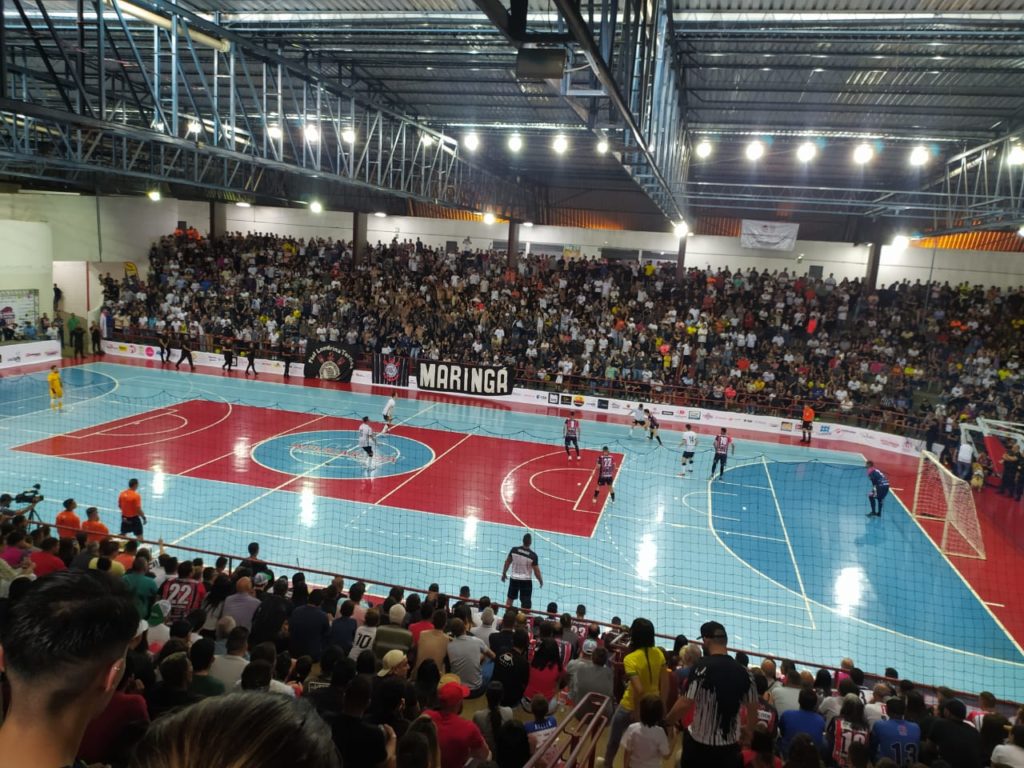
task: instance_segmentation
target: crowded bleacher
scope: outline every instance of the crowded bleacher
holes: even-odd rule
[[[163,335],[171,345],[186,335],[195,349],[218,351],[228,348],[269,357],[300,354],[309,338],[345,343],[362,350],[470,363],[513,365],[523,386],[796,417],[805,402],[826,417],[939,442],[963,419],[986,416],[1017,421],[1023,409],[1017,336],[1024,319],[1023,289],[903,282],[869,291],[860,279],[814,278],[784,270],[738,271],[691,268],[677,281],[674,262],[649,263],[525,256],[510,264],[504,253],[489,251],[446,253],[413,241],[377,243],[364,260],[354,261],[350,243],[240,233],[207,239],[181,231],[151,246],[148,280],[105,278],[103,328],[107,335],[153,340]]]
[[[952,766],[1024,766],[1024,711],[1008,711],[990,691],[963,695],[899,679],[899,658],[883,674],[867,675],[850,659],[830,659],[835,667],[810,669],[766,656],[758,663],[729,647],[728,630],[710,616],[691,640],[641,617],[590,616],[583,605],[534,611],[454,585],[421,585],[418,592],[283,571],[262,558],[257,542],[240,561],[192,559],[184,550],[111,537],[68,505],[53,527],[29,521],[34,504],[21,505],[0,497],[0,636],[4,672],[0,766],[367,766],[447,768],[562,764],[581,724],[606,718],[595,764],[643,768],[681,759],[683,766]],[[153,245],[147,282],[106,276],[102,332],[127,338],[190,339],[195,349],[254,349],[264,356],[299,354],[309,338],[426,358],[513,365],[524,385],[787,414],[810,401],[819,412],[937,441],[954,441],[959,420],[987,414],[1013,420],[1022,412],[1017,335],[1024,318],[1024,293],[991,288],[903,283],[870,292],[861,281],[771,272],[689,269],[678,282],[674,265],[522,257],[513,265],[496,252],[442,253],[417,242],[378,244],[367,259],[354,261],[349,244],[252,234],[207,239],[182,232]]]

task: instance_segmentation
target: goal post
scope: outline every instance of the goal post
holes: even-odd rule
[[[922,451],[920,458],[913,503],[912,513],[915,518],[941,521],[943,525],[940,548],[943,553],[954,556],[981,559],[986,559],[983,539],[973,493],[969,483],[955,475],[942,465],[936,455],[928,451]]]

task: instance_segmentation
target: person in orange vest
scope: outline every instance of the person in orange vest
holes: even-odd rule
[[[90,507],[86,509],[87,518],[81,525],[81,529],[87,533],[87,542],[98,542],[109,536],[109,530],[106,525],[100,521],[97,507]]]
[[[119,494],[118,503],[122,517],[120,531],[121,536],[134,535],[138,540],[143,538],[143,526],[146,522],[146,517],[142,509],[141,497],[138,491],[139,483],[138,479],[133,478],[129,480],[128,487]]]
[[[77,531],[81,530],[82,526],[81,519],[74,513],[78,503],[72,498],[68,498],[63,503],[63,509],[56,517],[56,525],[59,538],[73,538]]]
[[[802,411],[802,436],[801,443],[811,444],[811,434],[815,417],[815,411],[809,404],[805,404]]]

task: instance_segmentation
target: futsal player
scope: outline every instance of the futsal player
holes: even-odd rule
[[[735,451],[735,445],[732,438],[727,435],[727,429],[723,427],[718,435],[713,440],[714,456],[711,471],[711,478],[713,478],[715,473],[716,468],[720,467],[719,472],[719,479],[724,474],[727,458],[730,453],[734,455]]]
[[[182,362],[187,361],[189,364],[192,371],[196,370],[192,355],[191,346],[191,340],[187,334],[183,334],[179,337],[180,349],[180,356],[175,365],[176,370],[179,369]]]
[[[62,382],[59,371],[56,365],[52,365],[47,378],[49,389],[50,404],[51,410],[63,411],[63,389]]]
[[[802,411],[802,443],[810,444],[811,440],[811,435],[813,427],[813,422],[815,418],[815,412],[810,404],[804,404]]]
[[[650,409],[645,409],[644,413],[646,417],[649,440],[657,439],[658,445],[663,445],[662,441],[658,433],[659,432],[660,424],[656,417]]]
[[[693,458],[698,441],[698,435],[693,430],[691,425],[687,423],[680,445],[684,448],[682,456],[682,466],[685,470],[680,474],[683,476],[688,473],[692,473]]]
[[[374,454],[373,448],[375,441],[374,433],[370,425],[368,416],[364,416],[358,430],[358,445],[367,454],[367,469],[369,470],[372,465]]]
[[[645,410],[642,403],[638,403],[637,407],[632,412],[632,422],[629,433],[631,437],[634,429],[638,426],[643,430],[646,428],[646,423]]]
[[[382,412],[382,419],[384,422],[384,426],[380,434],[388,433],[391,430],[396,403],[395,397],[399,394],[395,390],[387,401]]]
[[[600,487],[604,485],[609,486],[611,500],[614,504],[615,498],[615,494],[613,485],[614,465],[614,458],[610,455],[608,447],[604,446],[601,454],[597,460],[598,471],[597,486],[594,491],[592,503],[596,502],[600,491]]]
[[[889,494],[890,484],[888,479],[885,474],[875,467],[873,461],[867,461],[866,465],[868,478],[872,485],[872,491],[868,494],[871,507],[871,512],[866,515],[867,517],[876,516],[881,517],[885,497]]]
[[[564,444],[567,457],[571,460],[570,446],[574,447],[577,461],[581,460],[579,445],[580,428],[580,424],[576,417],[576,411],[570,410],[568,418],[565,419],[563,429]]]

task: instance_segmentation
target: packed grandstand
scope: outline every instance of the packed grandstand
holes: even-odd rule
[[[653,766],[679,748],[678,728],[704,728],[698,682],[726,642],[726,628],[711,622],[690,640],[640,617],[591,616],[582,604],[527,611],[460,585],[378,586],[327,574],[289,573],[262,559],[256,542],[238,562],[116,538],[71,516],[44,526],[7,498],[2,523],[0,630],[9,670],[4,700],[30,677],[25,636],[31,625],[58,672],[78,681],[117,643],[129,648],[120,678],[83,723],[76,755],[85,764],[177,765],[151,756],[220,718],[265,718],[271,734],[284,717],[264,698],[276,693],[320,714],[328,730],[304,734],[304,724],[279,732],[304,765],[338,765],[332,743],[346,766],[551,766],[570,753],[587,724],[602,716],[608,736],[590,747],[604,765]],[[526,386],[793,416],[808,402],[821,414],[923,438],[952,452],[961,422],[981,416],[1020,420],[1019,326],[1024,320],[1024,294],[995,288],[904,283],[869,292],[861,281],[771,272],[688,269],[678,281],[674,265],[521,257],[513,264],[496,252],[443,253],[413,242],[377,244],[369,258],[355,262],[347,244],[248,233],[205,239],[180,233],[152,246],[147,280],[106,278],[102,332],[118,339],[190,339],[195,350],[233,349],[268,357],[300,354],[309,340],[332,341],[413,358],[511,365]],[[749,671],[749,685],[722,730],[740,729],[745,765],[837,766],[1024,765],[1024,716],[988,692],[960,693],[899,678],[899,663],[866,675],[852,659],[832,659],[826,669],[734,651],[729,663]],[[28,588],[33,579],[57,573],[52,597]],[[106,628],[87,630],[92,605]],[[262,765],[272,746],[238,765]],[[7,716],[25,719],[17,705]]]

